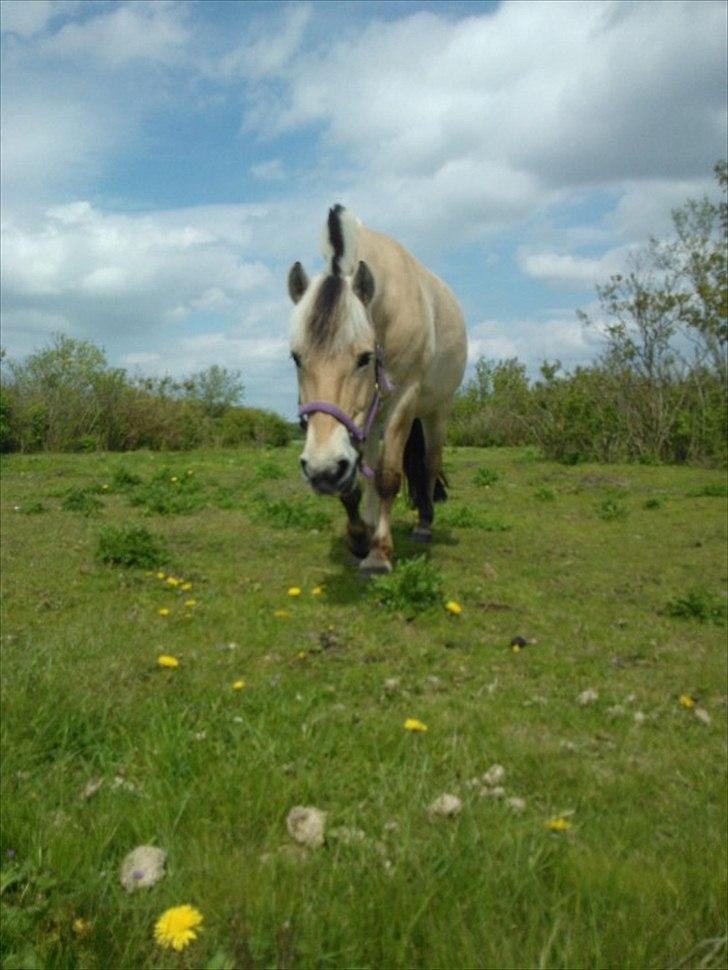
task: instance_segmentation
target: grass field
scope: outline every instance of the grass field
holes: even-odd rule
[[[427,610],[383,607],[380,594],[359,578],[342,543],[343,515],[336,503],[308,496],[298,478],[294,445],[287,449],[160,454],[8,456],[3,461],[2,967],[423,968],[487,967],[714,968],[725,966],[725,477],[717,471],[684,468],[557,466],[522,450],[450,449],[445,457],[452,491],[435,534],[425,586],[442,577],[436,604]],[[102,529],[133,524],[149,529],[169,553],[162,569],[106,564],[97,556]],[[168,852],[166,877],[152,888],[128,894],[118,880],[122,858],[140,843]],[[180,953],[158,947],[152,931],[162,911],[187,902],[205,918],[199,937]],[[328,812],[326,845],[310,850],[296,846],[286,830],[286,815],[297,804]],[[413,518],[402,502],[397,511],[395,541],[400,564],[423,552],[407,538]],[[463,806],[455,818],[428,818],[427,806],[443,793],[457,795]],[[506,769],[500,799],[478,779],[495,763]],[[422,720],[428,731],[405,731],[407,718]],[[174,669],[158,665],[161,653],[179,659]],[[462,605],[459,616],[444,610],[447,599]]]

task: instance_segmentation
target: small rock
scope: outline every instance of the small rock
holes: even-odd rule
[[[704,709],[700,707],[695,707],[693,710],[695,717],[702,723],[707,726],[711,723],[711,717],[709,713]]]
[[[427,811],[428,816],[432,819],[436,817],[455,817],[460,813],[462,806],[461,800],[455,795],[444,793],[428,806]]]
[[[324,844],[324,832],[326,821],[326,813],[314,807],[295,806],[288,814],[286,821],[287,828],[290,835],[298,844],[314,848],[318,848]]]
[[[154,846],[142,845],[133,850],[126,856],[121,865],[120,878],[123,887],[130,893],[142,888],[150,888],[163,878],[167,852]]]
[[[514,796],[506,799],[506,803],[513,811],[517,812],[521,812],[525,809],[526,805],[526,800],[520,797]]]
[[[510,645],[511,646],[525,647],[529,641],[522,636],[518,635],[511,638]]]
[[[591,688],[585,690],[581,693],[580,693],[576,699],[577,704],[581,706],[586,706],[593,703],[598,699],[599,695],[597,691]]]
[[[92,798],[100,790],[104,783],[104,778],[97,778],[89,781],[85,786],[81,794],[81,798],[86,801]]]
[[[505,770],[503,766],[498,764],[494,764],[482,775],[481,780],[484,784],[492,786],[497,785],[505,779]]]
[[[501,799],[505,797],[506,791],[504,787],[500,786],[496,786],[492,787],[485,787],[481,789],[481,797],[489,797],[495,799]]]
[[[365,842],[366,838],[366,833],[362,830],[355,827],[341,826],[329,830],[329,837],[337,840],[344,845],[348,845]]]
[[[646,715],[640,709],[634,713],[633,718],[634,722],[638,724],[642,724],[646,719]]]

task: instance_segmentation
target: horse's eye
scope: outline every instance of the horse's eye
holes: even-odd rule
[[[370,362],[372,358],[372,352],[364,352],[359,354],[357,358],[357,367],[360,368],[366,367]]]
[[[300,356],[296,353],[292,351],[291,355],[296,367],[299,368],[301,367],[301,360]]]

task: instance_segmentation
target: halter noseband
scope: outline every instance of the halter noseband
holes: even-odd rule
[[[381,398],[380,390],[386,393],[392,391],[393,387],[386,376],[383,365],[383,355],[381,346],[377,345],[375,349],[375,374],[374,395],[363,426],[360,429],[350,416],[336,405],[330,402],[318,400],[311,401],[298,407],[298,417],[302,418],[312,413],[319,412],[325,413],[333,417],[345,426],[350,435],[360,444],[364,444],[368,436],[376,416]],[[361,466],[361,473],[367,477],[372,477],[374,473],[370,467],[362,459]]]

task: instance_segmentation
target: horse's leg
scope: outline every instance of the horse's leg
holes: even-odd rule
[[[441,471],[443,446],[445,441],[448,413],[431,414],[421,419],[424,435],[426,452],[425,456],[426,498],[418,507],[418,524],[413,528],[412,537],[417,541],[427,543],[432,540],[432,524],[434,517],[434,495],[437,479]]]
[[[417,389],[413,389],[398,405],[396,410],[388,424],[375,473],[375,487],[379,502],[379,513],[372,536],[369,554],[360,564],[360,568],[365,574],[388,572],[392,569],[391,560],[393,545],[391,531],[391,511],[401,484],[404,447],[413,421]]]
[[[348,519],[347,526],[347,543],[352,553],[359,559],[364,559],[369,552],[370,547],[369,538],[369,531],[366,524],[360,516],[359,508],[361,497],[361,489],[356,483],[351,490],[341,496],[341,501],[346,511]]]

